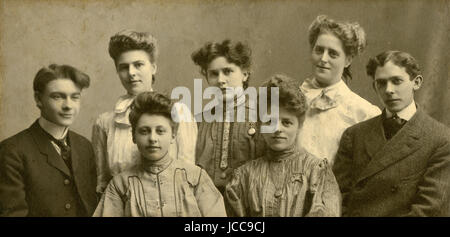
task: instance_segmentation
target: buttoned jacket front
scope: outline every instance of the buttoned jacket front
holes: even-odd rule
[[[343,195],[343,216],[450,216],[450,132],[448,128],[433,119],[418,109],[415,115],[390,140],[386,140],[384,133],[381,115],[364,122],[355,125],[346,130],[343,134],[333,170]]]
[[[71,148],[71,161],[72,171],[68,168],[36,120],[31,127],[4,141],[0,145],[0,216],[91,216],[97,204],[95,188],[96,184],[96,175],[94,155],[91,143],[85,138],[69,130],[68,134]]]

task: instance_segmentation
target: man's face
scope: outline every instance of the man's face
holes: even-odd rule
[[[73,123],[75,119],[78,114],[80,106],[81,90],[72,80],[64,78],[50,81],[46,86],[44,91],[41,93],[36,93],[35,98],[37,105],[41,111],[41,116],[49,121],[61,126],[67,127]]]
[[[146,51],[142,50],[132,50],[124,52],[120,55],[116,62],[116,69],[119,77],[123,86],[127,91],[131,95],[136,95],[141,92],[148,91],[152,91],[152,80],[153,76],[156,72],[156,66],[150,62],[149,56]]]
[[[159,160],[164,157],[167,153],[170,146],[175,140],[175,134],[173,133],[171,125],[169,119],[161,115],[142,114],[137,123],[135,131],[133,140],[136,144],[141,154],[143,159],[150,161],[155,161]]]
[[[404,67],[400,67],[394,64],[389,60],[385,65],[376,69],[374,79],[374,87],[379,97],[382,101],[387,109],[393,113],[398,112],[402,110],[412,103],[414,97],[414,91],[419,89],[423,80],[421,76],[418,76],[412,80],[410,80],[410,75],[406,71]]]

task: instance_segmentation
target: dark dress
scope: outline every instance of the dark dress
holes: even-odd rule
[[[234,115],[236,116],[237,107],[242,106],[246,114],[244,122],[238,122],[235,116],[235,122],[216,122],[218,121],[208,122],[204,121],[198,123],[198,135],[196,149],[196,164],[205,169],[218,189],[223,193],[225,186],[229,181],[232,175],[234,169],[240,166],[246,162],[255,159],[263,154],[265,147],[265,143],[257,128],[257,123],[249,121],[249,114],[252,110],[246,103],[242,103],[234,108]]]

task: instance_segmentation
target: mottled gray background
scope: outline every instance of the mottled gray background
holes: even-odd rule
[[[371,102],[380,105],[371,86],[371,80],[365,74],[365,65],[369,57],[388,49],[396,49],[413,53],[424,69],[425,83],[417,99],[424,109],[437,119],[450,126],[449,77],[449,0],[425,0],[403,1],[381,0],[353,0],[333,1],[329,0],[269,1],[106,1],[70,1],[52,0],[44,1],[0,0],[0,140],[15,134],[31,125],[40,114],[33,100],[32,81],[36,72],[42,67],[52,63],[70,64],[89,74],[91,78],[91,87],[84,92],[81,113],[72,128],[90,139],[92,123],[101,112],[111,110],[117,98],[125,92],[115,72],[114,65],[107,52],[109,38],[118,31],[127,28],[151,32],[159,39],[160,51],[157,80],[154,86],[156,90],[168,92],[175,86],[193,87],[193,79],[201,77],[198,69],[191,61],[190,54],[206,42],[222,40],[228,38],[247,41],[253,49],[253,73],[250,85],[256,86],[275,73],[284,73],[303,81],[310,73],[310,50],[307,40],[307,28],[317,15],[324,14],[338,20],[357,21],[365,28],[368,39],[368,48],[361,56],[355,59],[352,65],[354,80],[349,84],[350,88]]]

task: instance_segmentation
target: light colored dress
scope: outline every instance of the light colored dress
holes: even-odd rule
[[[304,123],[299,132],[298,145],[310,153],[320,158],[326,158],[332,166],[339,146],[341,137],[345,129],[355,124],[379,115],[381,111],[378,107],[370,103],[350,90],[342,80],[335,84],[325,88],[321,88],[318,84],[315,79],[306,79],[299,88],[306,97],[309,107],[306,114]]]
[[[229,214],[233,216],[244,217],[291,217],[314,216],[340,216],[341,212],[341,197],[338,185],[326,159],[319,159],[303,151],[298,151],[294,148],[281,152],[276,152],[269,149],[265,156],[251,161],[236,169],[232,178],[226,187],[225,196]]]
[[[131,125],[129,121],[130,105],[133,103],[134,96],[127,95],[121,96],[115,106],[114,111],[107,112],[100,115],[97,119],[93,127],[92,136],[92,142],[96,158],[97,172],[97,186],[96,190],[99,194],[105,189],[112,177],[134,166],[140,162],[140,154],[138,150],[137,145],[133,143],[132,138]],[[175,103],[176,116],[180,119],[176,141],[169,149],[169,155],[181,159],[188,161],[194,164],[195,160],[195,148],[197,135],[198,131],[196,122],[189,109],[184,103]],[[191,122],[187,122],[189,118]]]
[[[107,187],[94,213],[94,217],[201,217],[205,216],[212,217],[222,217],[226,216],[223,198],[205,171],[199,167],[183,160],[174,159],[167,155],[159,161],[153,162],[145,161],[133,168],[119,174],[114,177]]]

